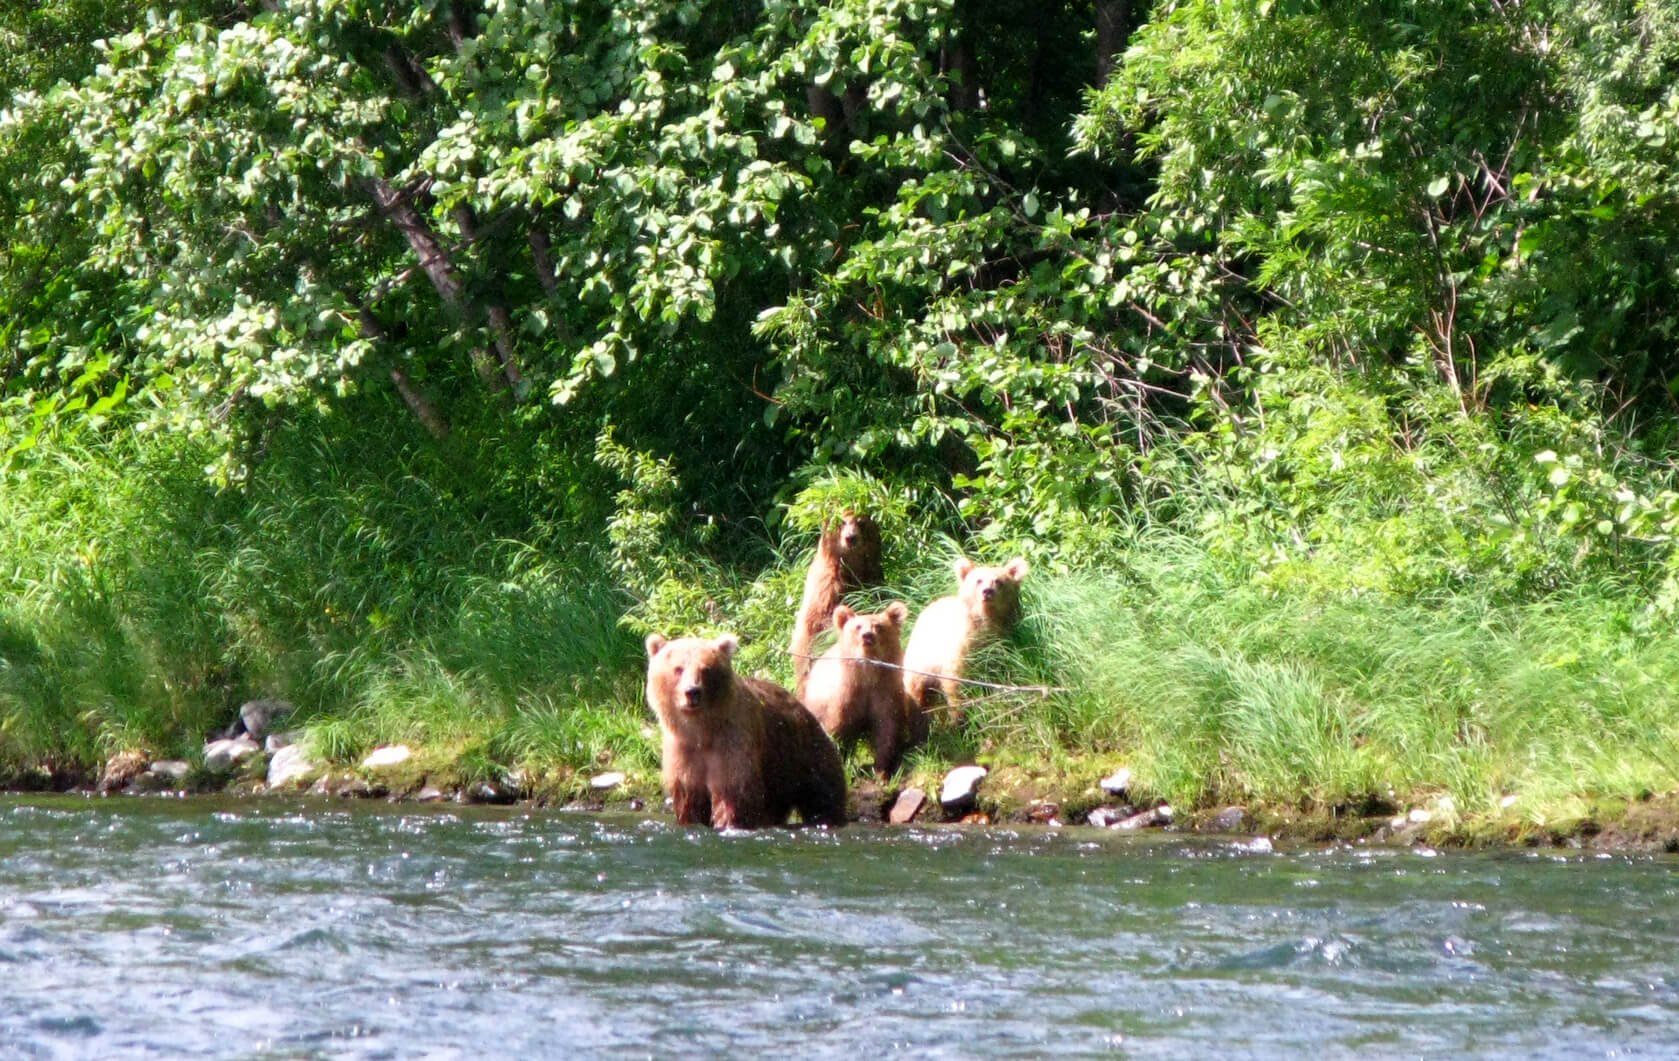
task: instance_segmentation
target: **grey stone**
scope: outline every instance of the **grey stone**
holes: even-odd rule
[[[204,759],[206,769],[218,773],[230,772],[236,764],[245,758],[258,752],[260,748],[256,741],[245,735],[233,738],[211,741],[204,746]]]
[[[1244,808],[1237,806],[1230,806],[1223,809],[1205,821],[1200,828],[1202,832],[1231,833],[1243,831],[1247,822],[1247,815]]]
[[[593,776],[590,781],[591,788],[597,791],[608,791],[622,785],[626,779],[626,775],[618,771],[610,771]]]
[[[360,765],[364,769],[378,769],[398,765],[408,760],[412,756],[412,751],[407,745],[389,745],[376,748],[367,754]]]
[[[1103,791],[1116,796],[1122,796],[1127,793],[1131,779],[1131,772],[1129,768],[1121,767],[1109,776],[1102,779],[1100,785]]]
[[[269,764],[266,779],[267,787],[276,788],[307,780],[320,771],[320,765],[309,758],[302,745],[290,744],[279,749],[273,756]]]
[[[1132,812],[1130,808],[1098,807],[1089,812],[1086,820],[1089,825],[1100,828],[1107,828],[1115,826],[1130,816]]]
[[[415,799],[420,802],[434,802],[441,801],[444,797],[442,791],[434,785],[428,783],[419,790],[416,794]]]
[[[304,731],[299,729],[295,729],[269,734],[264,738],[264,750],[272,754],[285,747],[299,743],[303,739]]]
[[[174,759],[153,762],[150,767],[150,772],[173,781],[183,780],[190,772],[191,768],[190,763],[185,760]]]
[[[1140,812],[1113,824],[1112,828],[1123,830],[1133,830],[1169,824],[1173,819],[1173,812],[1171,808],[1165,805]]]
[[[239,713],[244,732],[259,741],[273,722],[292,713],[296,709],[289,701],[273,699],[260,699],[247,702],[241,705]]]
[[[913,821],[926,802],[926,793],[918,788],[911,787],[901,791],[889,812],[888,819],[892,824],[907,824]]]

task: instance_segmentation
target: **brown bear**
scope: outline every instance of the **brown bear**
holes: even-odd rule
[[[844,604],[835,607],[831,621],[838,632],[838,641],[814,662],[798,696],[843,749],[867,733],[874,755],[874,769],[884,782],[899,766],[904,752],[915,743],[900,665],[905,657],[900,633],[908,616],[908,605],[896,600],[879,613],[859,614]],[[892,666],[876,666],[874,659]]]
[[[1006,631],[1017,615],[1020,583],[1028,572],[1028,562],[1018,556],[1002,567],[979,566],[966,558],[958,558],[953,566],[959,585],[957,595],[937,599],[924,609],[913,627],[905,653],[903,682],[917,726],[925,726],[932,690],[939,687],[956,720],[960,719],[958,688],[970,650],[985,636]]]
[[[794,667],[795,685],[801,687],[812,665],[811,647],[817,634],[828,628],[834,609],[845,594],[861,588],[879,585],[884,581],[881,555],[882,545],[880,530],[871,517],[847,512],[838,523],[825,522],[814,559],[808,572],[790,646]]]
[[[805,823],[838,826],[846,821],[846,790],[839,752],[814,716],[787,691],[776,684],[734,673],[733,662],[739,639],[730,634],[713,640],[694,638],[671,640],[654,633],[645,640],[648,654],[647,701],[659,718],[662,734],[662,776],[679,824],[707,823],[716,828],[752,828],[784,824],[795,809]]]

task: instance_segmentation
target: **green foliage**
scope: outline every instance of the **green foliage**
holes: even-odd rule
[[[1071,0],[776,0],[750,10],[718,0],[170,5],[55,0],[0,10],[0,556],[0,758],[17,770],[128,746],[187,751],[246,694],[289,695],[320,747],[346,760],[378,738],[421,741],[478,778],[505,761],[649,765],[638,633],[741,632],[743,670],[786,677],[783,645],[817,528],[849,507],[882,523],[889,584],[858,603],[943,596],[955,554],[1032,557],[1024,623],[976,662],[985,673],[1070,692],[985,697],[919,761],[1009,745],[1040,755],[1128,755],[1172,798],[1353,799],[1372,792],[1446,790],[1462,805],[1562,798],[1570,771],[1615,786],[1664,783],[1668,628],[1679,609],[1674,323],[1679,297],[1679,14],[1654,0],[1519,4],[1185,0],[1131,6],[1127,41]]]

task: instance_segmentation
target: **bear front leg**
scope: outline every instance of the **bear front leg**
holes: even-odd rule
[[[766,821],[766,812],[762,793],[745,788],[711,793],[711,825],[718,829],[749,829],[768,824],[781,824]]]
[[[871,744],[874,754],[874,768],[881,782],[887,781],[900,765],[905,750],[904,735],[905,725],[903,705],[895,705],[896,709],[888,709],[877,704],[874,713]]]
[[[670,792],[678,825],[709,824],[713,816],[711,795],[705,788],[693,786],[680,782],[672,785]]]

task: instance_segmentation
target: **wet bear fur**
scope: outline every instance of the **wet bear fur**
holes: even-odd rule
[[[908,616],[907,604],[897,600],[878,613],[860,614],[842,603],[833,610],[832,623],[838,634],[837,642],[815,661],[800,691],[800,698],[842,749],[867,735],[874,757],[874,768],[883,782],[898,768],[905,752],[925,734],[912,731],[910,710],[899,665],[904,657],[902,630]],[[877,660],[894,666],[881,667],[867,661]]]
[[[787,691],[774,683],[737,674],[732,667],[739,640],[735,637],[669,639],[654,633],[645,640],[648,655],[647,702],[659,718],[662,735],[662,776],[679,824],[708,824],[719,829],[746,829],[785,824],[795,810],[805,823],[838,826],[845,822],[846,791],[839,753],[815,717]]]
[[[913,628],[905,651],[903,683],[918,725],[924,727],[935,689],[941,692],[955,719],[960,719],[958,678],[963,677],[970,652],[982,638],[1007,631],[1018,616],[1019,584],[1029,571],[1026,559],[1017,556],[1004,566],[980,566],[966,558],[958,558],[953,567],[959,586],[956,594],[935,600],[922,611]]]
[[[796,687],[801,687],[813,663],[811,649],[816,636],[829,626],[834,609],[846,594],[861,588],[879,585],[884,581],[882,562],[882,541],[879,527],[870,516],[846,513],[840,521],[825,523],[805,584],[790,644]]]

